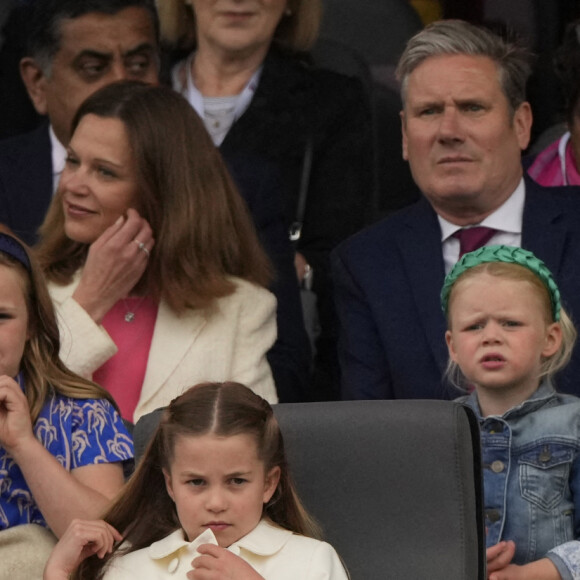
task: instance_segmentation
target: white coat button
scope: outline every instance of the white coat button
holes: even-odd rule
[[[168,572],[171,574],[175,573],[179,565],[179,559],[177,558],[173,558],[175,559],[171,560],[168,566]]]

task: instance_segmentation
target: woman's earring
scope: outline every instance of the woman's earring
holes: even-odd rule
[[[284,12],[285,16],[289,17],[290,16],[292,15],[292,10],[288,7],[287,7]]]

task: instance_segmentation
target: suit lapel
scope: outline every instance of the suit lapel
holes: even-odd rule
[[[447,362],[447,350],[445,345],[444,336],[446,325],[441,309],[439,295],[444,279],[444,267],[441,246],[441,231],[435,213],[427,201],[423,197],[409,213],[405,224],[398,239],[403,262],[420,320],[432,353],[442,373],[444,372]]]
[[[144,404],[162,388],[174,371],[180,364],[192,347],[199,334],[206,323],[206,316],[202,311],[190,310],[178,316],[170,309],[166,302],[162,300],[159,307],[144,380],[139,405]]]
[[[567,232],[563,212],[553,195],[549,192],[544,191],[545,189],[526,177],[526,195],[524,209],[522,229],[522,247],[531,251],[538,257],[543,260],[556,277],[559,277],[561,262],[563,256]]]

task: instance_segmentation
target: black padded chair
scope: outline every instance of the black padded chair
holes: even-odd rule
[[[299,493],[306,507],[322,525],[326,539],[338,550],[354,580],[483,580],[485,576],[485,549],[478,425],[470,409],[449,401],[358,401],[283,404],[273,407],[283,433],[291,471]],[[135,428],[136,452],[141,454],[160,415],[159,410],[139,420]]]

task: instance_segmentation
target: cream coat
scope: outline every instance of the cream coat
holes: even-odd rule
[[[190,386],[205,381],[221,381],[232,380],[244,384],[271,403],[277,403],[276,390],[266,355],[276,338],[276,300],[270,291],[235,277],[236,290],[232,295],[219,299],[211,311],[190,310],[179,316],[174,313],[164,301],[160,303],[140,398],[133,417],[135,422],[144,414],[166,405]],[[78,273],[71,284],[64,286],[49,284],[49,290],[56,307],[61,335],[61,357],[67,366],[84,377],[91,378],[94,371],[117,352],[117,347],[103,327],[96,324],[71,296],[81,279]]]
[[[347,580],[347,575],[336,552],[328,543],[298,535],[262,520],[255,529],[227,549],[247,562],[266,580]],[[191,561],[198,556],[197,547],[205,543],[218,544],[211,530],[207,530],[190,543],[185,540],[181,529],[168,536],[146,548],[128,554],[112,561],[104,576],[104,580],[140,580],[144,578],[155,580],[185,578],[187,572],[192,570]]]

